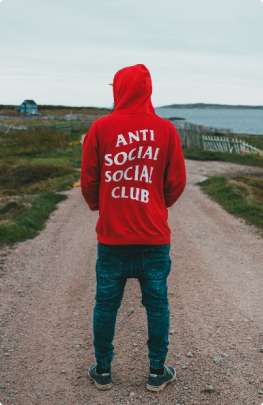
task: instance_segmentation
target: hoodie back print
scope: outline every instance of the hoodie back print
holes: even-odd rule
[[[157,116],[151,103],[152,86],[150,74],[147,68],[140,64],[122,69],[116,73],[113,83],[113,89],[115,108],[113,113],[94,122],[84,139],[81,173],[81,187],[82,193],[91,210],[99,210],[99,217],[96,228],[99,242],[113,245],[126,244],[152,244],[156,245],[170,243],[170,229],[167,222],[168,218],[168,212],[167,208],[174,204],[183,192],[186,182],[185,165],[179,136],[173,124],[168,121]]]

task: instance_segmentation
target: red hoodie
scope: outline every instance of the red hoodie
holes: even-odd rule
[[[168,216],[167,208],[174,204],[183,192],[186,182],[185,165],[179,136],[177,131],[172,123],[156,115],[151,102],[152,87],[150,73],[144,65],[141,64],[125,68],[117,72],[114,78],[113,87],[115,108],[113,113],[94,122],[84,139],[81,175],[81,187],[82,193],[91,210],[99,210],[99,217],[96,228],[99,242],[106,244],[151,244],[156,245],[170,243],[170,229],[167,222]]]

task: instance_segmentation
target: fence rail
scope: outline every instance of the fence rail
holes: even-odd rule
[[[29,125],[25,126],[17,126],[4,124],[0,124],[0,132],[3,132],[7,134],[14,130],[32,130],[36,131],[39,129],[55,130],[56,131],[65,134],[70,134],[73,130],[78,130],[85,124],[81,123],[76,123],[78,124],[67,124],[47,125],[39,125],[33,126]]]
[[[14,129],[19,130],[26,130],[29,128],[26,126],[16,126],[4,124],[0,124],[0,131],[5,133],[9,133],[10,131]]]
[[[225,134],[225,132],[230,133],[230,129],[223,129],[203,126],[184,122],[185,121],[171,121],[176,127],[179,133],[181,141],[182,147],[194,150],[199,150],[202,148],[202,144],[201,140],[202,138],[201,134],[205,135],[217,136]]]
[[[203,145],[205,150],[212,151],[216,151],[227,152],[232,153],[233,151],[240,154],[240,153],[245,152],[254,153],[258,153],[262,154],[263,152],[263,151],[260,150],[250,145],[244,141],[241,140],[224,137],[202,135]]]
[[[75,127],[71,124],[62,124],[58,125],[54,125],[53,128],[54,129],[58,132],[65,134],[70,134],[74,128]]]

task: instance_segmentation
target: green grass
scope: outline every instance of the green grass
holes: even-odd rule
[[[201,150],[192,150],[185,148],[183,149],[184,157],[187,159],[205,161],[221,161],[230,162],[238,164],[252,166],[263,167],[263,157],[257,154],[248,153],[246,154],[228,153],[220,152],[216,152]]]
[[[263,207],[263,175],[259,175],[261,176],[253,177],[236,177],[235,180],[236,181],[246,187],[246,188],[249,192],[250,196],[250,198],[252,198],[262,205]]]
[[[56,207],[58,203],[66,199],[65,195],[50,193],[46,193],[39,196],[39,198],[15,201],[17,200],[12,200],[7,203],[2,203],[0,207],[0,214],[1,218],[0,225],[0,245],[7,244],[5,243],[11,244],[33,238],[38,234],[38,232],[44,228],[46,220]]]
[[[227,136],[230,138],[235,138],[240,139],[253,146],[263,151],[263,136],[261,135],[257,136],[253,135],[249,135],[243,134],[244,135],[238,134],[231,134]]]
[[[39,105],[39,113],[42,114],[49,114],[54,115],[52,114],[61,115],[71,114],[96,115],[106,115],[110,113],[111,109],[106,108],[90,107],[79,107],[61,106],[43,105]]]
[[[15,132],[11,134],[6,134],[0,133],[0,197],[8,195],[12,196],[17,195],[32,194],[65,190],[77,180],[80,175],[76,169],[80,169],[81,159],[81,146],[80,142],[81,133],[75,132],[69,135],[61,134],[55,131],[42,129],[38,131],[31,130]]]
[[[65,135],[58,132],[54,130],[46,129],[42,129],[35,130],[13,131],[15,132],[6,134],[2,133],[0,135],[0,144],[1,148],[0,155],[2,159],[8,156],[33,156],[37,154],[41,154],[53,152],[59,152],[64,151],[70,149],[70,139],[69,135]]]
[[[82,148],[80,141],[81,136],[87,129],[67,135],[59,133],[53,130],[41,128],[37,130],[18,131],[7,134],[0,133],[0,244],[19,242],[35,236],[44,226],[45,222],[49,215],[55,208],[57,203],[65,199],[66,196],[57,193],[72,188],[74,183],[78,182]]]
[[[241,178],[231,179],[231,180],[224,177],[212,177],[199,184],[204,192],[217,202],[227,211],[232,214],[245,220],[249,224],[256,226],[260,231],[263,237],[263,182],[262,178],[257,179]]]
[[[2,196],[8,196],[31,194],[36,194],[48,191],[60,191],[66,188],[62,186],[64,183],[68,185],[68,180],[72,184],[76,181],[80,174],[74,170],[69,166],[65,166],[41,164],[32,164],[15,166],[10,168],[4,165],[0,165],[0,171],[1,193]]]

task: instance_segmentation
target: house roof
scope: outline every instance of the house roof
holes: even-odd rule
[[[23,102],[27,102],[29,104],[33,105],[37,105],[34,100],[26,100]]]

